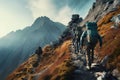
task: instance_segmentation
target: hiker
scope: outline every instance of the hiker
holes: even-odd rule
[[[99,41],[100,45],[101,48],[102,46],[102,39],[97,30],[97,23],[95,22],[87,22],[86,25],[86,29],[82,34],[80,40],[80,44],[83,49],[83,44],[85,41],[86,38],[86,45],[85,43],[86,46],[87,58],[86,57],[87,61],[86,59],[88,67],[91,68],[91,63],[93,62],[94,56],[94,49],[98,41]]]
[[[71,20],[68,24],[68,26],[72,31],[73,27],[75,30],[75,26],[76,28],[83,19],[80,17],[79,18],[79,14],[73,14]]]
[[[70,21],[68,26],[71,32],[72,36],[72,42],[75,49],[75,53],[77,53],[79,50],[79,43],[80,37],[82,33],[81,34],[82,30],[80,26],[79,25],[79,24],[83,19],[81,17],[80,18],[78,14],[73,14],[71,20],[72,21]]]
[[[76,50],[77,54],[78,53],[80,48],[80,38],[82,34],[82,30],[81,27],[77,27],[77,29],[75,33],[75,40],[76,46],[75,44]]]
[[[43,52],[41,47],[39,46],[37,50],[36,49],[35,54],[39,55],[40,57]]]

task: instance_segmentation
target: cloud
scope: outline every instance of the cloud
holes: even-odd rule
[[[67,24],[70,16],[71,16],[72,12],[71,8],[66,5],[61,7],[62,8],[57,8],[57,6],[51,1],[53,0],[30,0],[29,5],[29,7],[33,15],[34,19],[36,19],[38,17],[42,16],[46,16],[53,20],[53,21],[62,22],[63,24]]]
[[[30,0],[29,3],[30,10],[31,10],[34,18],[36,18],[40,16],[46,16],[44,15],[49,16],[53,16],[55,12],[54,9],[55,11],[54,7],[55,8],[53,4],[52,4],[50,0]]]
[[[60,10],[56,18],[54,19],[57,21],[59,21],[65,24],[69,23],[67,22],[70,21],[70,18],[73,13],[71,8],[67,6],[64,6],[66,7],[62,7],[64,8]]]
[[[81,14],[83,18],[84,17],[86,16],[85,14],[87,13],[83,13],[79,10],[86,10],[83,12],[87,12],[89,9],[90,8],[82,9],[85,8],[86,3],[87,4],[85,0],[75,0],[77,1],[73,0],[68,0],[70,1],[66,0],[60,0],[62,1],[58,0],[30,0],[28,1],[29,5],[29,8],[31,11],[34,18],[35,19],[41,16],[46,16],[53,20],[54,21],[60,22],[67,25],[67,24],[70,20],[72,14],[77,13]],[[90,2],[89,0],[88,2]]]

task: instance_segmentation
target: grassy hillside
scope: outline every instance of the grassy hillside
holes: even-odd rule
[[[25,79],[26,78],[28,79],[29,77],[29,80],[33,80],[33,78],[37,78],[39,80],[66,80],[70,79],[71,76],[70,76],[72,72],[74,69],[74,68],[71,64],[70,57],[70,53],[69,48],[71,41],[65,41],[63,44],[54,48],[51,47],[53,46],[46,46],[43,50],[43,54],[40,60],[37,58],[39,58],[38,55],[35,54],[31,56],[28,60],[15,70],[12,74],[8,76],[7,80],[21,80],[23,78]],[[40,65],[39,63],[40,61]]]
[[[108,55],[110,56],[110,58],[107,65],[108,68],[114,68],[112,67],[117,68],[115,67],[119,68],[120,71],[120,62],[119,64],[120,60],[120,25],[118,29],[109,28],[115,23],[111,22],[111,21],[110,19],[114,16],[118,14],[120,14],[120,7],[117,8],[119,9],[113,12],[111,12],[102,17],[98,22],[99,29],[98,27],[98,29],[100,34],[102,35],[103,39],[103,46],[100,52],[100,49],[99,51],[99,55],[101,59],[105,56]],[[96,48],[97,52],[98,50],[98,45]]]

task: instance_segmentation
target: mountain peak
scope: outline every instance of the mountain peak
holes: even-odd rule
[[[32,26],[35,26],[37,24],[38,25],[42,25],[47,22],[51,22],[53,21],[48,18],[49,17],[44,16],[40,16],[42,17],[38,17],[35,21]]]
[[[39,17],[35,20],[51,20],[49,18],[45,16],[40,16],[42,17]]]
[[[40,16],[42,17],[38,17],[35,21],[35,24],[37,22],[46,21],[50,21],[50,19],[49,18],[45,16]]]

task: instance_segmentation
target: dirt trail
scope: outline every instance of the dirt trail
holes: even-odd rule
[[[74,51],[74,47],[72,47],[73,51],[72,49],[71,54],[73,65],[77,67],[78,68],[74,71],[73,76],[74,74],[74,80],[119,80],[113,76],[110,72],[111,71],[107,71],[107,69],[101,65],[102,64],[105,64],[108,58],[109,57],[105,57],[102,62],[101,62],[101,64],[100,64],[96,63],[97,61],[94,60],[94,64],[93,62],[92,65],[91,69],[87,69],[86,64],[86,57],[85,53],[84,55],[85,51],[84,52],[80,51],[79,53],[75,54]]]

